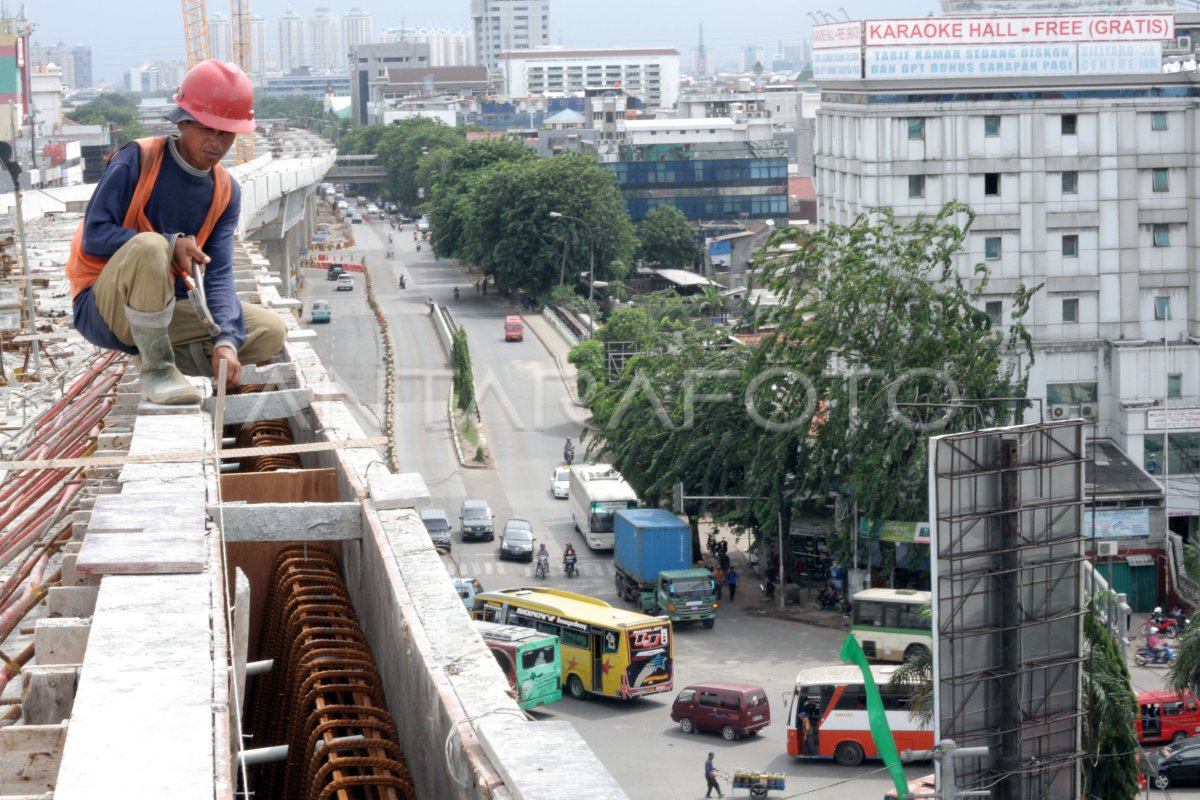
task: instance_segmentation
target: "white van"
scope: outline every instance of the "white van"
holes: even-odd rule
[[[337,210],[343,212],[343,213],[347,211],[349,207],[347,201],[343,200],[337,202],[336,206]]]

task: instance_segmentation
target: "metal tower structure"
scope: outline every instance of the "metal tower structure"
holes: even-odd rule
[[[206,5],[205,0],[182,0],[182,7],[188,68],[190,69],[200,62],[208,58],[211,51],[207,22]]]
[[[250,26],[250,13],[249,0],[231,0],[232,34],[232,52],[234,61],[248,77],[252,68],[252,44]],[[254,132],[237,136],[236,161],[240,164],[254,159]]]

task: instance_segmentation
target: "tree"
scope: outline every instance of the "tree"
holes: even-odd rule
[[[1200,625],[1193,624],[1184,629],[1177,642],[1177,656],[1169,667],[1167,683],[1171,688],[1180,691],[1187,690],[1200,694]],[[1183,569],[1188,578],[1195,582],[1200,576],[1200,546],[1193,539],[1185,540],[1184,549]]]
[[[348,154],[376,154],[380,165],[388,172],[385,193],[407,207],[416,206],[419,200],[419,189],[431,189],[418,184],[417,173],[420,160],[423,156],[440,148],[452,149],[461,145],[465,140],[465,133],[459,129],[449,127],[438,121],[422,117],[413,117],[392,125],[378,125],[355,128],[342,138],[340,150]]]
[[[469,412],[475,401],[473,379],[473,372],[465,330],[460,328],[452,335],[452,349],[451,353],[452,379],[456,407],[465,412]]]
[[[664,268],[689,269],[694,267],[699,256],[698,233],[696,227],[689,222],[682,212],[672,206],[660,205],[649,212],[638,227],[637,234],[640,241],[639,249],[640,257],[648,263]]]
[[[1034,290],[1017,287],[1007,334],[981,308],[989,274],[985,264],[976,265],[968,279],[956,273],[954,263],[975,217],[969,208],[953,202],[931,217],[923,215],[902,225],[887,208],[864,213],[847,226],[832,224],[816,230],[787,227],[771,234],[767,252],[777,257],[760,259],[768,287],[781,298],[776,329],[757,350],[747,379],[753,382],[752,405],[771,434],[763,437],[749,477],[763,499],[750,502],[753,517],[772,521],[780,513],[786,530],[794,503],[852,493],[867,519],[921,520],[927,515],[927,439],[929,435],[1019,422],[1022,404],[1009,401],[1011,395],[1024,396],[1032,360],[1031,340],[1020,322]]]
[[[566,154],[551,158],[498,162],[478,172],[470,186],[469,213],[459,247],[459,256],[472,261],[504,287],[523,287],[541,295],[557,282],[562,268],[564,237],[567,243],[566,262],[576,275],[587,268],[594,247],[597,280],[614,278],[610,266],[615,262],[628,263],[634,247],[633,226],[624,207],[623,199],[609,172],[584,155]],[[570,219],[551,219],[550,211],[585,220],[590,230]]]
[[[1087,599],[1084,618],[1085,641],[1082,702],[1083,712],[1082,750],[1084,754],[1082,796],[1120,800],[1133,800],[1138,794],[1138,763],[1136,755],[1140,750],[1132,720],[1139,709],[1131,685],[1131,677],[1116,637],[1103,623],[1099,609],[1114,606],[1115,598],[1112,592],[1093,594]]]
[[[141,100],[135,95],[111,93],[104,93],[94,100],[76,108],[70,115],[72,119],[81,124],[92,125],[112,126],[120,130],[124,142],[146,136],[146,130],[138,120],[138,108]]]
[[[433,187],[429,204],[434,252],[442,257],[465,257],[467,242],[465,238],[466,226],[472,210],[471,190],[478,173],[497,163],[529,161],[536,157],[534,151],[522,143],[507,139],[489,140],[469,142],[454,149],[441,148],[430,153],[419,162],[417,180]]]

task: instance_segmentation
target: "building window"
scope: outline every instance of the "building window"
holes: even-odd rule
[[[911,175],[908,179],[908,196],[911,198],[923,198],[925,195],[925,175]]]
[[[994,197],[1000,195],[1000,173],[985,173],[984,178],[984,192],[985,196]]]
[[[1001,237],[996,236],[994,237],[985,237],[984,243],[985,245],[985,259],[990,260],[1000,259],[1001,255]]]
[[[1001,323],[1002,311],[1002,301],[987,301],[985,304],[985,312],[993,324],[999,325]]]
[[[1180,399],[1182,396],[1182,373],[1170,373],[1167,377],[1167,395],[1168,399]]]
[[[1168,129],[1167,113],[1165,111],[1151,112],[1151,127],[1153,131],[1164,131]]]
[[[1171,318],[1170,298],[1163,296],[1154,297],[1155,320],[1167,320]]]
[[[1079,236],[1075,234],[1067,234],[1062,236],[1062,241],[1061,252],[1063,257],[1078,257]]]
[[[1158,223],[1152,225],[1153,233],[1153,245],[1156,247],[1166,247],[1170,246],[1170,239],[1169,224]]]
[[[1061,173],[1061,186],[1063,195],[1073,195],[1078,193],[1078,173],[1075,171],[1065,171]]]
[[[1067,323],[1071,323],[1078,322],[1078,298],[1066,298],[1062,300],[1062,322]]]
[[[1061,116],[1061,135],[1076,135],[1077,129],[1077,115],[1073,114],[1065,114]]]
[[[925,118],[910,118],[908,121],[908,140],[925,140]]]
[[[1165,168],[1155,168],[1152,172],[1153,191],[1158,192],[1164,192],[1169,191],[1169,171]]]
[[[986,137],[998,137],[1000,134],[1000,116],[989,115],[984,117],[984,129]]]

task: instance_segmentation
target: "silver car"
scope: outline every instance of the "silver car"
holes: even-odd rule
[[[459,519],[462,538],[465,542],[470,539],[485,539],[490,541],[494,539],[494,516],[486,500],[470,499],[463,502]]]
[[[533,549],[534,539],[532,525],[528,520],[515,518],[507,521],[501,534],[500,541],[499,555],[501,559],[509,558],[531,562],[533,558]]]

